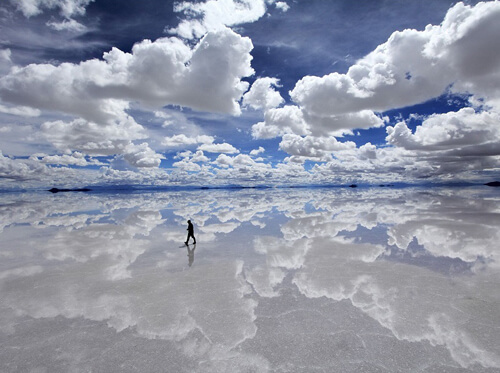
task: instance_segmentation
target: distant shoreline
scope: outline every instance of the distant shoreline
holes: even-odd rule
[[[73,187],[63,188],[54,187],[50,189],[44,188],[18,188],[0,189],[0,193],[12,193],[43,192],[56,194],[59,193],[77,192],[96,193],[129,193],[152,192],[187,191],[214,190],[261,190],[274,189],[278,190],[287,189],[340,189],[344,188],[353,189],[381,188],[392,189],[415,188],[470,187],[500,187],[500,181],[494,181],[486,183],[436,183],[414,184],[405,183],[371,184],[349,184],[309,185],[281,185],[277,186],[263,185],[250,186],[240,185],[200,186],[187,185],[181,186],[124,185],[98,186]]]

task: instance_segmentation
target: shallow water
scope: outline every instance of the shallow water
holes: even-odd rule
[[[353,189],[212,190],[132,194],[44,193],[0,195],[0,372],[405,372],[500,372],[500,190],[486,188],[422,189],[361,188]],[[188,218],[194,222],[197,246],[184,247]]]

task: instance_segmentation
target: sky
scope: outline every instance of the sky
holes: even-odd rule
[[[393,0],[211,0],[182,2],[159,0],[130,1],[116,0],[6,0],[0,6],[0,189],[105,185],[210,186],[230,185],[261,186],[411,183],[489,182],[500,178],[500,2]]]

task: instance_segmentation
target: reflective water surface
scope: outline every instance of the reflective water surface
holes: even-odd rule
[[[46,193],[0,194],[0,372],[500,372],[500,190],[486,188],[422,189],[361,188],[353,189],[211,190],[132,194]],[[188,218],[194,223],[197,245],[184,246]]]

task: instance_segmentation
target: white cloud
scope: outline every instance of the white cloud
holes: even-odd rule
[[[449,10],[440,28],[434,26],[433,31],[437,29],[433,34],[431,39],[425,48],[424,54],[438,60],[443,61],[443,65],[454,72],[455,81],[452,90],[458,92],[468,92],[484,99],[498,110],[500,110],[500,51],[498,37],[500,30],[500,2],[482,2],[472,7],[459,3]]]
[[[296,106],[288,105],[281,108],[276,108],[270,109],[265,112],[265,121],[256,124],[252,126],[252,134],[255,139],[265,139],[277,137],[289,133],[300,135],[305,135],[310,134],[309,126],[304,119],[302,111]]]
[[[318,161],[328,161],[332,159],[332,153],[338,151],[349,149],[354,149],[356,146],[354,142],[349,142],[341,143],[334,137],[320,137],[308,136],[304,137],[291,134],[287,134],[282,137],[282,140],[279,145],[280,149],[293,156],[303,157],[305,159],[312,159]]]
[[[88,29],[85,26],[78,22],[73,19],[69,19],[71,20],[63,20],[62,22],[58,22],[52,21],[47,22],[47,25],[57,31],[83,32],[84,32]]]
[[[93,0],[11,0],[11,3],[16,6],[18,10],[22,12],[25,17],[31,17],[42,13],[46,9],[58,9],[61,15],[67,18],[74,16],[80,16],[85,14],[86,8]]]
[[[396,126],[387,128],[388,133],[387,140],[392,145],[410,150],[409,157],[423,160],[433,167],[427,175],[447,175],[449,176],[463,174],[478,170],[497,169],[500,165],[500,135],[497,124],[499,120],[499,115],[495,113],[481,112],[476,112],[471,108],[464,108],[457,112],[433,115],[426,119],[421,126],[416,128],[414,135],[404,122],[400,122]]]
[[[283,171],[268,164],[255,160],[250,156],[246,154],[239,154],[233,157],[222,154],[212,163],[222,168],[212,170],[216,173],[211,181],[218,184],[226,184],[236,183],[242,185],[250,185],[272,183],[278,183],[290,178],[291,174],[284,170]]]
[[[198,150],[194,153],[189,151],[179,153],[173,158],[182,160],[173,163],[173,166],[184,171],[195,172],[202,172],[202,170],[206,170],[205,166],[202,166],[198,163],[206,163],[210,161],[210,159],[204,155],[203,151]]]
[[[98,123],[113,121],[127,109],[130,101],[138,101],[148,106],[157,107],[168,105],[177,105],[189,107],[197,110],[227,113],[237,115],[241,113],[238,101],[249,85],[240,79],[249,76],[254,72],[250,65],[252,44],[249,38],[243,37],[228,29],[207,34],[193,49],[176,38],[162,38],[153,42],[146,40],[134,45],[131,53],[126,53],[114,48],[109,52],[104,54],[104,60],[93,59],[76,64],[66,63],[56,66],[45,64],[32,64],[22,68],[18,68],[0,79],[0,96],[4,101],[40,109],[53,110],[77,116]]]
[[[500,49],[496,47],[500,21],[500,2],[490,2],[471,7],[460,3],[450,9],[443,23],[438,26],[428,26],[424,31],[408,30],[394,33],[387,41],[351,67],[346,74],[334,73],[321,77],[307,76],[300,80],[290,94],[296,105],[266,110],[264,120],[252,127],[253,138],[262,139],[283,136],[280,148],[292,155],[287,161],[300,163],[307,159],[330,160],[326,165],[314,167],[313,171],[320,180],[362,180],[374,182],[383,180],[404,181],[433,177],[438,179],[469,178],[475,170],[494,170],[500,167],[499,151],[500,135],[497,129],[500,92]],[[369,143],[358,148],[350,147],[336,150],[335,159],[331,159],[331,151],[325,151],[323,140],[312,140],[351,133],[355,129],[364,129],[384,126],[385,119],[378,116],[375,112],[416,104],[441,95],[451,85],[452,92],[473,93],[472,101],[488,107],[493,111],[476,112],[470,108],[453,113],[434,115],[424,119],[413,135],[404,122],[388,128],[387,142],[399,148],[378,148]]]
[[[184,171],[197,172],[201,171],[201,166],[196,163],[192,162],[189,160],[183,159],[183,160],[173,163],[173,166],[178,168],[184,170]]]
[[[29,157],[32,160],[37,160],[45,164],[70,165],[74,165],[83,167],[90,165],[103,165],[102,163],[94,159],[88,160],[85,155],[79,152],[75,152],[71,154],[57,155],[35,154]]]
[[[187,17],[175,28],[170,29],[169,32],[177,34],[182,37],[188,39],[199,38],[211,31],[218,31],[227,26],[234,26],[239,24],[255,22],[265,14],[266,10],[266,0],[208,0],[208,1],[196,3],[190,2],[183,2],[177,3],[174,7],[174,11],[185,14]]]
[[[203,135],[199,135],[195,137],[189,137],[183,134],[173,135],[175,136],[165,137],[162,141],[162,145],[170,148],[181,147],[198,144],[212,144],[214,140],[213,136]]]
[[[56,66],[45,64],[32,64],[22,68],[15,68],[7,75],[0,78],[0,97],[6,102],[18,105],[27,106],[37,109],[46,109],[76,116],[99,124],[112,123],[118,118],[126,116],[124,112],[128,107],[128,103],[120,99],[104,98],[91,90],[96,89],[97,80],[103,80],[107,78],[101,74],[111,74],[106,63],[96,60],[89,60],[78,65],[67,63]]]
[[[205,163],[203,162],[208,162],[210,159],[204,155],[203,151],[199,150],[198,151],[197,150],[193,156],[192,155],[191,161],[194,162],[200,162]]]
[[[233,166],[253,166],[257,163],[251,157],[245,154],[240,154],[233,158]]]
[[[26,117],[37,117],[41,114],[40,110],[24,106],[4,105],[0,104],[0,112],[2,113],[19,116]]]
[[[111,124],[101,125],[81,119],[77,119],[69,123],[66,123],[62,121],[46,122],[42,124],[41,131],[44,137],[58,149],[66,153],[76,150],[91,155],[118,155],[115,164],[121,159],[127,162],[127,164],[133,167],[158,167],[161,161],[164,157],[151,149],[147,143],[142,143],[138,145],[132,143],[132,140],[144,139],[146,137],[143,127],[135,122],[131,116],[122,121]],[[50,163],[55,160],[62,161],[69,160],[63,156],[62,157],[50,158]]]
[[[103,60],[88,60],[78,64],[66,63],[56,66],[45,64],[32,64],[22,68],[17,67],[0,79],[0,96],[3,101],[17,106],[0,105],[1,111],[21,115],[39,115],[43,109],[77,117],[69,121],[44,122],[41,127],[42,136],[58,149],[68,153],[74,150],[93,155],[105,155],[120,154],[130,165],[151,167],[160,163],[158,155],[138,155],[134,150],[131,154],[126,148],[132,141],[147,138],[147,132],[128,113],[130,102],[140,102],[149,107],[160,107],[169,104],[187,106],[195,109],[240,114],[239,100],[249,84],[239,79],[254,73],[250,65],[252,44],[250,39],[241,37],[227,28],[214,33],[209,33],[193,48],[176,38],[163,38],[153,42],[146,40],[135,45],[130,53],[125,53],[115,48],[104,54]],[[189,144],[213,144],[213,136],[198,135],[194,140],[184,135],[164,139],[163,144],[168,147]],[[238,152],[228,145],[219,144],[208,147],[209,151],[224,152]],[[143,149],[146,153],[152,150]]]
[[[393,126],[387,127],[387,142],[399,149],[405,149],[406,154],[402,154],[408,167],[427,165],[420,169],[421,176],[430,177],[430,176],[452,178],[460,177],[465,180],[480,171],[499,169],[500,165],[500,131],[497,126],[500,119],[499,114],[491,112],[477,112],[471,108],[465,108],[455,112],[451,112],[444,114],[435,114],[428,117],[421,125],[417,127],[413,134],[404,121]]]
[[[472,108],[464,108],[456,112],[451,112],[444,114],[435,114],[428,117],[421,125],[417,127],[413,134],[404,121],[393,126],[387,127],[387,142],[390,144],[412,150],[436,151],[453,150],[456,152],[467,149],[479,155],[482,153],[481,148],[485,151],[483,155],[500,155],[500,131],[498,124],[500,121],[500,115],[495,113],[485,112],[477,112]],[[498,151],[490,152],[495,149]]]
[[[282,104],[285,100],[281,97],[280,93],[275,90],[274,87],[279,87],[279,80],[275,78],[264,77],[266,78],[260,78],[255,81],[248,92],[244,94],[243,99],[243,106],[249,106],[257,110],[266,109],[277,107]]]
[[[135,184],[152,185],[156,183],[156,185],[164,185],[168,180],[168,176],[163,169],[155,168],[145,168],[137,169],[131,168],[123,159],[123,157],[118,156],[113,161],[113,168],[107,167],[102,167],[100,170],[99,178],[93,182],[99,185],[119,185],[123,184],[128,185]]]
[[[282,1],[277,1],[275,4],[276,8],[279,9],[284,12],[288,11],[290,7],[286,2]]]
[[[240,153],[238,152],[240,151],[230,144],[226,143],[222,143],[218,144],[203,144],[198,147],[198,150],[200,150],[212,153],[225,153],[229,154]]]
[[[341,136],[345,134],[352,134],[352,129],[365,129],[384,126],[384,121],[371,110],[362,110],[358,112],[348,113],[339,115],[325,116],[317,115],[307,112],[303,112],[304,118],[310,129],[311,133],[317,136]]]
[[[250,155],[254,156],[262,153],[265,152],[265,149],[261,146],[260,145],[258,149],[252,149],[254,150],[250,151]]]
[[[157,167],[163,157],[155,152],[162,147],[199,150],[181,162],[184,169],[198,169],[199,175],[188,174],[189,181],[200,180],[205,176],[216,183],[227,176],[243,183],[311,181],[409,181],[434,177],[441,180],[484,176],[488,171],[498,175],[500,134],[495,123],[499,123],[500,95],[500,51],[499,45],[500,2],[488,2],[470,6],[458,3],[449,10],[442,24],[419,30],[404,30],[393,33],[387,41],[359,60],[344,74],[334,73],[321,77],[305,76],[290,93],[293,102],[282,107],[283,99],[278,91],[279,79],[267,77],[256,79],[249,91],[246,78],[252,75],[251,58],[252,42],[226,27],[260,19],[268,6],[286,11],[285,2],[212,0],[198,3],[185,2],[177,5],[177,10],[186,15],[176,31],[188,38],[205,36],[198,41],[187,41],[174,37],[140,41],[127,53],[114,48],[99,59],[57,65],[41,64],[13,67],[10,50],[0,50],[0,110],[7,119],[0,130],[6,135],[2,143],[30,142],[29,146],[1,145],[5,154],[24,155],[39,151],[47,143],[30,145],[43,138],[63,153],[39,158],[41,162],[83,164],[74,154],[83,153],[89,163],[95,155],[116,155],[113,166],[123,162],[123,173],[104,172],[110,180],[121,176],[143,180],[151,176],[136,167]],[[242,106],[264,111],[264,119],[251,128],[254,139],[281,138],[280,148],[290,156],[276,166],[265,165],[259,160],[225,156],[240,152],[229,143],[215,144],[215,137],[206,135],[197,124],[207,118],[187,110],[181,113],[177,106],[215,113],[240,115],[240,102]],[[411,114],[409,118],[424,122],[413,130],[404,122],[387,127],[387,144],[366,144],[356,148],[349,142],[340,143],[334,138],[363,129],[383,126],[389,122],[380,116],[379,111],[415,104],[440,95],[445,91],[470,94],[475,108],[421,118]],[[53,28],[79,29],[79,24],[69,17],[82,14],[90,1],[25,0],[15,4],[22,13],[34,15],[45,10],[61,11],[65,18],[62,22],[50,21]],[[136,110],[154,110],[157,117],[165,120],[161,129],[161,120],[133,120]],[[306,172],[301,164],[306,160],[327,162]],[[210,162],[207,152],[220,153],[214,163],[199,165]],[[19,130],[12,124],[10,114],[19,116]],[[45,122],[38,128],[35,116],[41,116]],[[180,171],[175,174],[179,183],[185,175]],[[261,151],[255,148],[249,154],[256,157]],[[23,154],[12,151],[14,147],[23,148]],[[63,12],[63,3],[69,5]]]
[[[428,174],[430,165],[427,161],[416,158],[409,152],[403,149],[397,148],[378,148],[369,143],[357,148],[353,146],[349,147],[347,142],[345,149],[334,152],[335,159],[321,165],[315,165],[312,170],[313,179],[321,183],[332,183],[336,184],[355,183],[384,183],[389,181],[396,182],[410,182],[415,180]],[[299,158],[296,160],[301,162],[305,159]]]
[[[58,149],[67,152],[73,150],[81,151],[88,154],[97,155],[108,155],[122,153],[124,148],[131,140],[144,139],[145,135],[143,127],[135,122],[132,117],[126,117],[123,121],[111,124],[103,125],[81,119],[77,119],[68,123],[62,121],[46,122],[41,125],[41,134]]]
[[[50,110],[77,117],[77,119],[67,122],[61,120],[43,123],[41,127],[42,136],[63,152],[79,151],[93,155],[122,154],[128,163],[137,167],[148,167],[157,166],[161,158],[150,149],[129,152],[131,141],[146,138],[146,132],[127,112],[130,101],[139,101],[152,106],[162,106],[168,104],[181,104],[201,110],[222,111],[238,114],[240,110],[237,102],[248,85],[240,81],[241,76],[253,73],[250,65],[252,42],[226,29],[214,34],[208,34],[193,50],[176,38],[159,39],[155,42],[145,41],[135,45],[131,53],[125,53],[115,49],[105,54],[104,60],[91,60],[76,64],[66,63],[56,66],[45,64],[34,64],[21,68],[16,68],[0,79],[0,95],[3,100],[19,106],[0,105],[1,111],[18,115],[38,116],[41,110]],[[174,137],[163,141],[165,146],[173,146],[175,142],[181,143],[191,142],[188,138]],[[212,136],[196,136],[196,143],[209,144],[213,142]],[[222,151],[234,151],[226,146]],[[8,52],[2,53],[8,58]]]
[[[495,2],[480,3],[474,7],[459,3],[449,10],[442,24],[438,26],[428,26],[422,31],[408,29],[393,33],[387,42],[378,46],[375,50],[351,66],[346,74],[334,73],[322,77],[308,76],[301,79],[290,93],[292,100],[299,105],[304,117],[313,131],[319,122],[322,131],[328,128],[346,130],[383,125],[382,121],[344,121],[343,115],[356,116],[363,112],[382,111],[420,103],[440,95],[452,84],[454,92],[466,92],[476,94],[485,99],[488,104],[495,106],[500,98],[500,50],[497,46],[500,20],[500,2]]]
[[[225,154],[220,154],[214,162],[216,164],[221,167],[227,168],[228,166],[232,166],[233,164],[233,157],[228,156]]]
[[[8,73],[12,66],[11,54],[12,54],[10,49],[0,49],[0,74],[2,75]]]
[[[366,110],[384,111],[389,109],[418,103],[441,94],[452,81],[447,71],[442,72],[433,66],[432,61],[421,54],[430,36],[428,31],[405,30],[393,34],[386,43],[379,46],[372,52],[349,68],[347,74],[332,73],[323,77],[308,76],[298,81],[295,87],[290,93],[292,98],[304,110],[316,116],[325,117],[350,113]],[[412,79],[407,79],[407,72],[411,73]]]
[[[49,171],[46,166],[39,163],[33,160],[15,160],[4,156],[0,150],[0,179],[4,179],[10,181],[23,181],[35,179],[38,179],[44,175],[48,174]]]
[[[204,163],[210,161],[210,159],[204,155],[203,151],[199,150],[198,150],[194,153],[190,151],[176,153],[178,154],[173,158],[176,159],[181,159],[187,161],[196,162],[200,162]]]
[[[125,147],[123,155],[124,159],[132,166],[142,168],[146,168],[159,167],[161,160],[165,158],[165,157],[157,153],[151,149],[147,143],[142,143],[138,145],[133,144],[129,144]]]

